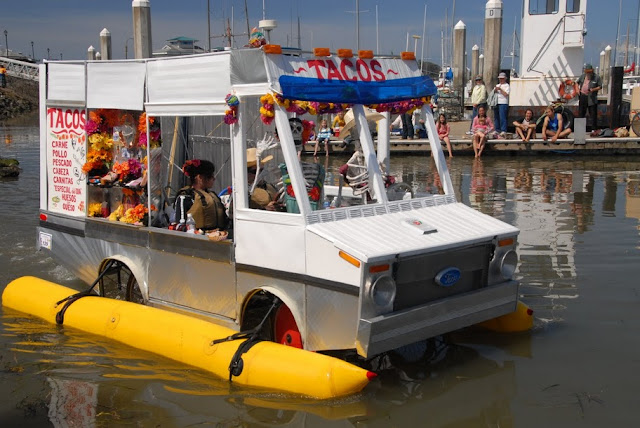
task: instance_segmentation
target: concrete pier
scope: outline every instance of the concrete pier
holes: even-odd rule
[[[102,56],[102,60],[108,60],[112,59],[112,53],[111,34],[106,27],[100,32],[100,47]]]
[[[501,55],[502,20],[503,2],[500,0],[489,0],[486,4],[485,14],[484,41],[484,53],[485,57],[484,62],[483,78],[488,91],[495,87],[498,81],[497,77],[500,71]]]
[[[152,55],[152,38],[151,27],[150,4],[149,0],[132,0],[134,44],[135,59],[146,58],[150,58]]]

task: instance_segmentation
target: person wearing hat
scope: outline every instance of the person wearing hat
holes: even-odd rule
[[[578,117],[585,118],[588,111],[591,122],[591,129],[592,131],[597,129],[597,93],[602,87],[602,81],[599,75],[595,74],[591,64],[586,64],[583,73],[579,78],[577,82],[579,89],[579,110]]]
[[[501,134],[499,134],[500,138],[504,138],[506,133],[509,102],[510,85],[506,81],[507,75],[502,71],[498,76],[499,81],[494,90],[497,95],[497,105],[493,107],[494,113],[494,129]]]
[[[196,224],[196,229],[201,229],[205,231],[211,231],[215,229],[225,229],[228,225],[228,220],[223,203],[217,195],[209,190],[213,185],[215,178],[214,174],[215,170],[214,164],[208,160],[192,159],[185,162],[182,168],[183,173],[187,177],[188,185],[179,190],[174,204],[175,216],[175,221],[179,224],[187,220],[187,214],[192,214]]]
[[[247,162],[247,177],[250,190],[249,204],[249,208],[276,211],[280,211],[280,204],[276,201],[278,194],[277,188],[264,180],[263,175],[258,170],[258,165],[257,152],[256,148],[250,148],[246,150]],[[260,167],[274,158],[270,155],[260,160]]]
[[[473,120],[478,114],[478,107],[484,107],[486,111],[488,106],[487,103],[488,93],[481,74],[475,77],[475,84],[472,90],[471,97],[471,101],[473,105],[473,113],[470,125],[470,130],[466,133],[469,135],[473,135],[472,128]]]

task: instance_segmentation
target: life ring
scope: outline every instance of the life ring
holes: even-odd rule
[[[579,92],[579,88],[578,84],[570,79],[568,79],[561,83],[559,89],[559,93],[560,97],[566,100],[570,100],[577,96]]]

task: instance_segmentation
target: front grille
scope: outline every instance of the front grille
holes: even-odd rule
[[[453,251],[449,250],[437,253],[414,256],[399,260],[395,267],[395,276],[397,288],[394,306],[394,311],[410,308],[447,297],[486,287],[488,279],[488,268],[493,245],[489,243]],[[461,272],[461,277],[454,285],[447,287],[440,286],[435,281],[436,274],[449,267],[457,267]]]

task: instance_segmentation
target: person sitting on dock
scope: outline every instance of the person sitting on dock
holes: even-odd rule
[[[316,140],[314,152],[314,158],[317,154],[320,143],[324,143],[325,152],[325,156],[329,156],[329,147],[330,139],[332,135],[332,131],[329,127],[326,119],[323,119],[320,124],[320,128]]]
[[[478,107],[478,115],[473,121],[472,127],[473,135],[473,145],[475,156],[477,159],[482,155],[489,133],[493,131],[493,126],[491,120],[486,115],[486,111],[484,107]]]
[[[450,126],[447,122],[446,117],[444,113],[440,113],[438,118],[438,122],[436,126],[437,131],[440,142],[445,142],[448,150],[449,157],[453,157],[452,153],[451,144],[449,136],[450,130]]]
[[[225,229],[228,224],[228,218],[225,212],[225,208],[219,197],[214,193],[208,190],[213,186],[215,179],[214,173],[215,169],[214,164],[207,160],[193,159],[185,162],[182,169],[183,172],[188,179],[189,184],[181,189],[177,194],[174,206],[176,222],[181,223],[187,219],[187,214],[191,214],[196,224],[196,229],[201,229],[205,231],[210,231],[216,229]]]
[[[556,142],[558,138],[566,138],[572,131],[568,124],[563,124],[563,118],[561,113],[556,113],[552,107],[547,107],[545,111],[545,116],[542,131],[543,140],[546,141],[550,136],[552,142]]]
[[[533,118],[533,111],[530,109],[526,109],[525,116],[522,122],[514,121],[513,124],[515,128],[516,132],[523,142],[529,142],[530,139],[535,137],[536,122]]]

